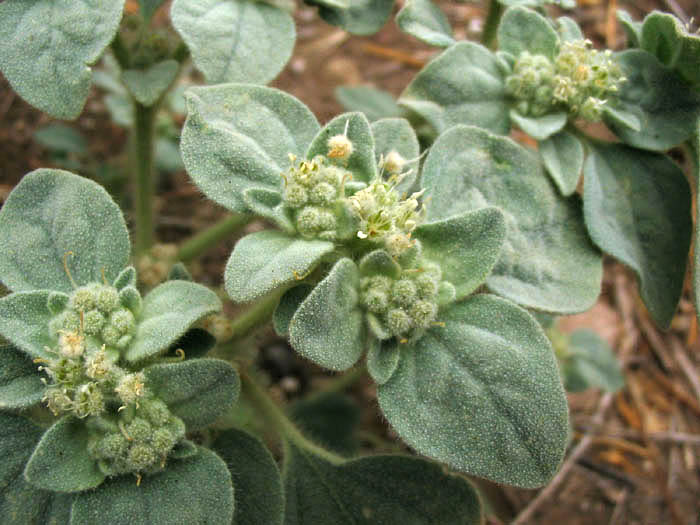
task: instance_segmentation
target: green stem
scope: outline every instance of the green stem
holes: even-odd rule
[[[350,370],[330,380],[324,388],[315,394],[313,394],[309,397],[314,397],[317,395],[321,395],[329,393],[339,393],[349,388],[360,379],[366,375],[367,371],[365,363],[362,362]]]
[[[241,373],[242,391],[258,410],[261,415],[271,426],[275,428],[285,441],[291,443],[300,448],[308,451],[316,455],[333,464],[340,464],[344,462],[343,458],[320,447],[303,436],[299,430],[261,387],[246,373]]]
[[[253,216],[238,214],[233,214],[223,219],[192,237],[180,246],[177,256],[177,260],[184,262],[188,262],[200,255],[223,239],[233,235],[249,222]]]
[[[493,48],[495,43],[498,28],[503,12],[503,7],[498,0],[491,0],[489,6],[489,10],[484,25],[483,31],[481,37],[481,43],[489,48]]]
[[[273,313],[282,295],[288,288],[284,287],[269,294],[261,299],[248,309],[236,317],[231,323],[233,334],[232,341],[239,340],[253,333],[256,329],[270,321]]]
[[[133,133],[135,203],[134,207],[135,233],[134,244],[136,253],[140,254],[149,249],[153,243],[154,235],[153,210],[154,187],[153,172],[154,142],[154,130],[157,105],[145,106],[134,100],[135,114],[135,122]]]
[[[111,49],[119,65],[122,70],[129,68],[129,54],[123,42],[119,33],[117,33],[115,37],[111,43]]]

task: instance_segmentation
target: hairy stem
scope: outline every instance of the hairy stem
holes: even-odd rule
[[[153,243],[154,235],[153,210],[154,187],[153,172],[154,142],[154,128],[157,105],[145,106],[134,100],[135,111],[134,112],[135,120],[133,132],[133,154],[134,166],[133,170],[135,195],[134,210],[135,232],[134,239],[135,251],[138,255],[149,249]]]
[[[184,262],[188,262],[200,255],[222,240],[236,233],[252,219],[252,216],[237,214],[232,214],[197,234],[182,244],[178,251],[177,260]]]
[[[489,8],[481,37],[481,43],[490,48],[493,48],[495,43],[497,31],[503,12],[503,7],[498,0],[491,0],[489,4]]]
[[[236,317],[231,323],[233,334],[232,341],[239,340],[253,333],[256,329],[269,322],[276,307],[279,302],[280,298],[287,289],[287,286],[275,291],[262,298],[248,309]]]
[[[321,457],[332,464],[339,464],[343,462],[343,458],[320,447],[303,436],[299,430],[289,419],[280,408],[258,384],[246,373],[241,373],[242,387],[242,391],[255,406],[266,422],[276,429],[285,442],[289,442],[302,449]]]

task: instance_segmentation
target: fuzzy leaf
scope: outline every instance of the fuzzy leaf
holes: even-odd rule
[[[627,45],[629,48],[640,47],[641,34],[642,28],[642,22],[634,21],[629,13],[624,10],[618,9],[616,13],[617,19],[626,33],[627,39]]]
[[[310,110],[297,99],[276,89],[242,84],[230,84],[219,86],[190,88],[186,93],[188,115],[182,132],[181,149],[183,160],[189,174],[195,183],[208,197],[232,211],[243,212],[248,210],[242,199],[242,192],[248,188],[262,188],[279,191],[282,180],[280,176],[289,166],[289,153],[302,158],[308,145],[319,130],[319,125]]]
[[[369,346],[367,357],[367,368],[370,375],[375,382],[379,385],[386,383],[392,376],[398,367],[401,351],[399,344],[395,339],[385,342],[374,339]]]
[[[214,292],[199,284],[178,280],[165,282],[153,289],[144,299],[134,340],[125,353],[126,360],[132,362],[138,361],[165,351],[168,347],[187,331],[190,326],[205,316],[220,311],[222,307],[221,301]]]
[[[377,249],[367,254],[360,260],[359,265],[360,274],[364,276],[369,275],[380,274],[385,275],[393,279],[397,279],[400,277],[402,270],[401,266],[383,249]]]
[[[568,355],[562,367],[564,383],[567,391],[572,392],[579,392],[592,387],[598,387],[609,392],[615,392],[624,387],[625,380],[616,358],[609,345],[594,332],[589,330],[577,330],[571,334],[569,342]]]
[[[349,456],[357,453],[360,444],[356,435],[362,414],[359,404],[347,395],[337,392],[318,392],[294,403],[290,408],[290,415],[296,426],[302,430],[303,434],[322,446],[339,454]]]
[[[104,481],[105,476],[88,453],[88,432],[84,422],[71,416],[65,416],[52,425],[43,435],[26,465],[24,475],[27,481],[34,486],[41,489],[58,492],[77,492],[96,487]]]
[[[388,382],[378,387],[378,398],[383,413],[402,438],[416,450],[469,474],[516,486],[532,488],[545,484],[555,473],[563,457],[568,439],[568,410],[556,363],[548,340],[535,320],[526,311],[503,299],[481,294],[456,304],[440,315],[445,328],[434,327],[414,345],[403,347],[399,368]]]
[[[203,358],[178,363],[158,364],[147,367],[144,371],[146,375],[148,388],[154,392],[159,399],[166,403],[173,414],[184,421],[189,430],[205,427],[215,421],[219,416],[228,411],[238,396],[240,389],[240,381],[234,368],[226,362],[221,360]]]
[[[556,18],[556,28],[562,42],[572,42],[586,39],[581,29],[574,19],[565,16]]]
[[[43,127],[35,132],[33,136],[34,140],[43,146],[53,151],[64,153],[72,153],[80,155],[87,153],[87,142],[83,134],[74,128],[60,123],[55,123]]]
[[[347,159],[327,159],[332,163],[347,169],[353,174],[353,181],[370,182],[377,175],[377,168],[375,158],[375,144],[369,122],[364,114],[356,112],[339,115],[325,125],[318,133],[311,143],[306,153],[306,158],[311,159],[317,155],[327,156],[329,151],[328,142],[331,137],[344,134],[347,128],[346,136],[353,143],[353,151]]]
[[[171,16],[173,25],[190,49],[195,66],[202,72],[210,84],[229,82],[248,82],[256,84],[265,84],[274,78],[282,69],[290,58],[295,42],[295,27],[291,14],[268,3],[245,0],[175,0],[171,8]]]
[[[364,113],[368,120],[372,122],[385,118],[394,118],[402,116],[402,111],[391,94],[385,91],[368,86],[339,86],[335,91],[335,96],[346,111]]]
[[[312,290],[312,286],[306,284],[302,284],[287,291],[281,298],[273,314],[273,326],[276,333],[281,336],[287,336],[289,332],[289,325],[294,314],[300,305],[306,298]]]
[[[375,155],[377,163],[383,158],[385,159],[390,152],[395,151],[406,161],[410,161],[401,171],[405,174],[396,189],[400,192],[408,192],[412,187],[419,171],[418,160],[420,153],[420,146],[414,130],[407,120],[400,118],[385,118],[372,123],[371,127],[375,142]]]
[[[404,7],[400,10],[396,17],[396,22],[401,30],[430,45],[441,47],[447,47],[451,45],[455,42],[449,22],[445,14],[430,0],[409,0],[404,3]]]
[[[292,235],[296,232],[295,227],[284,208],[281,194],[277,191],[263,188],[249,188],[243,191],[243,199],[248,209],[254,214],[268,219],[272,221],[289,234]]]
[[[583,167],[584,159],[584,149],[582,143],[572,133],[562,130],[547,139],[539,143],[539,151],[545,167],[563,196],[569,196],[576,191]]]
[[[203,357],[216,346],[216,338],[204,329],[198,328],[191,328],[170,346],[170,351],[166,356],[176,357],[178,348],[184,351],[186,360]]]
[[[623,141],[632,146],[655,151],[665,151],[689,138],[695,130],[695,123],[700,115],[700,92],[696,92],[672,70],[662,64],[650,53],[637,49],[621,52],[616,57],[627,80],[620,85],[619,99],[614,108],[635,115],[640,122],[641,130],[635,131],[611,118],[606,115],[606,123]]]
[[[154,525],[228,524],[232,522],[234,509],[233,490],[230,474],[224,462],[214,452],[201,448],[196,456],[182,460],[169,461],[163,472],[143,477],[139,486],[130,475],[112,478],[103,484],[99,490],[82,492],[76,496],[72,509],[71,525],[91,525],[97,523],[108,523],[112,525],[132,525],[136,523],[148,523]]]
[[[37,366],[28,356],[12,346],[0,346],[0,410],[29,408],[40,402],[45,390],[45,386],[41,381],[41,376],[38,372]]]
[[[114,279],[113,285],[117,290],[121,290],[126,287],[130,286],[135,287],[136,285],[136,271],[133,266],[129,266],[120,272],[118,276]]]
[[[178,61],[172,60],[165,60],[157,63],[145,70],[135,69],[131,69],[123,71],[122,76],[122,80],[136,100],[143,105],[148,106],[152,105],[165,93],[172,83],[177,75],[179,67]]]
[[[326,0],[319,2],[312,0],[306,0],[309,4],[319,5],[319,16],[328,23],[334,25],[339,26],[349,33],[357,35],[369,35],[375,33],[386,23],[392,9],[395,0],[352,0],[347,8],[334,7]]]
[[[522,7],[514,7],[508,9],[501,20],[498,30],[499,49],[510,53],[517,58],[522,52],[527,51],[534,55],[539,54],[553,60],[558,52],[559,38],[551,24],[541,15],[529,9]]]
[[[47,358],[51,357],[44,348],[54,346],[55,341],[50,338],[48,325],[52,316],[47,306],[48,298],[52,292],[44,291],[32,291],[30,292],[18,292],[0,298],[0,334],[31,358]]]
[[[243,238],[236,245],[226,267],[224,278],[227,293],[235,302],[249,302],[277,288],[299,280],[318,265],[322,257],[334,249],[333,243],[327,241],[298,239],[280,232],[268,230],[254,233]]]
[[[596,145],[587,159],[584,169],[584,209],[586,225],[593,240],[602,250],[617,258],[635,271],[640,282],[640,294],[655,321],[663,328],[668,327],[674,314],[682,291],[692,228],[690,190],[682,170],[666,156],[637,150],[620,145]]]
[[[286,496],[285,525],[303,525],[332,524],[339,525],[376,524],[395,524],[416,525],[428,523],[459,525],[476,525],[481,523],[481,510],[478,496],[468,481],[461,477],[445,472],[440,465],[420,458],[403,456],[375,456],[334,464],[324,458],[290,443],[283,476]]]
[[[423,246],[423,252],[428,259],[439,263],[442,271],[442,278],[448,281],[455,287],[457,300],[462,299],[477,289],[486,279],[498,261],[505,240],[506,230],[504,215],[496,208],[483,208],[438,221],[420,225],[414,232],[415,237],[419,239]]]
[[[400,97],[399,103],[420,115],[440,133],[457,124],[473,124],[504,135],[510,131],[509,108],[506,98],[504,83],[504,73],[495,55],[481,45],[469,42],[459,42],[448,49],[425,66],[415,77]]]
[[[545,140],[563,129],[567,122],[567,114],[563,112],[552,113],[541,117],[526,117],[521,115],[515,110],[510,110],[510,117],[514,124],[518,126],[523,131],[532,137],[540,141]]]
[[[430,200],[427,209],[427,220],[432,221],[448,218],[466,211],[491,206],[499,207],[506,218],[506,238],[500,259],[485,282],[491,290],[525,306],[548,311],[566,313],[585,310],[595,302],[599,293],[602,274],[601,256],[592,244],[585,229],[579,202],[574,198],[566,199],[560,196],[546,176],[536,155],[506,137],[499,137],[474,127],[458,126],[441,135],[432,148],[424,164],[422,183]]]
[[[6,0],[0,4],[0,69],[15,91],[31,104],[57,118],[70,119],[76,118],[81,112],[88,95],[92,74],[88,65],[95,62],[112,39],[117,31],[124,7],[124,0],[96,3],[91,0]]]
[[[332,370],[341,371],[351,367],[361,357],[364,347],[363,316],[358,304],[359,272],[357,267],[350,259],[344,258],[337,262],[329,273],[313,290],[296,311],[289,325],[290,342],[297,352],[319,365]]]
[[[284,515],[284,499],[280,474],[274,458],[260,440],[241,430],[231,429],[219,435],[211,447],[226,463],[230,472],[235,489],[234,498],[235,499],[233,525],[282,525]]]
[[[65,171],[52,169],[38,169],[26,175],[11,193],[0,212],[0,280],[12,291],[44,289],[72,292],[73,286],[64,266],[64,257],[73,278],[78,285],[102,281],[102,275],[111,283],[127,264],[130,249],[128,233],[121,211],[104,189],[94,182]],[[72,252],[73,256],[66,256],[66,252]]]
[[[641,122],[637,115],[627,110],[619,108],[615,108],[609,105],[603,106],[603,116],[609,124],[611,123],[617,126],[621,126],[629,129],[635,132],[639,132],[641,129]]]

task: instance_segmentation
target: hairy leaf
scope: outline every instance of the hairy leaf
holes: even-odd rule
[[[404,175],[396,188],[400,193],[410,191],[416,179],[419,169],[418,160],[420,153],[420,146],[414,130],[407,120],[400,118],[384,118],[372,123],[371,127],[375,142],[375,156],[378,164],[382,159],[386,160],[388,154],[393,151],[399,154],[406,163],[400,172]],[[385,177],[391,176],[385,172]]]
[[[370,375],[375,382],[380,385],[385,383],[389,380],[396,370],[399,363],[401,352],[401,348],[398,342],[393,338],[388,341],[380,341],[374,338],[369,346],[367,357],[367,369]]]
[[[232,522],[234,509],[233,489],[230,474],[224,462],[214,453],[201,447],[198,454],[187,459],[170,461],[162,472],[144,477],[138,486],[130,475],[111,478],[101,486],[99,490],[82,492],[76,496],[72,508],[71,525],[91,525],[95,523],[108,523],[112,525],[132,525],[136,523],[148,523],[154,525],[182,525],[227,524]]]
[[[210,84],[229,82],[245,82],[264,84],[270,81],[280,72],[291,56],[295,41],[295,27],[291,14],[268,3],[245,0],[174,0],[171,10],[172,23],[190,49],[194,63]]]
[[[301,284],[292,288],[283,294],[273,314],[273,326],[276,333],[281,336],[287,336],[289,332],[289,325],[294,314],[300,305],[314,288],[310,285],[305,284]]]
[[[563,129],[567,122],[567,114],[563,112],[552,113],[541,117],[526,117],[521,115],[515,110],[510,110],[510,117],[514,124],[530,136],[541,141],[547,139]]]
[[[59,123],[55,123],[43,127],[35,132],[33,136],[34,140],[45,147],[56,152],[82,154],[87,153],[87,142],[83,134],[72,127]]]
[[[173,60],[165,60],[154,64],[145,70],[133,69],[125,70],[122,74],[122,79],[125,84],[136,100],[143,105],[148,106],[152,105],[165,93],[176,77],[179,67],[178,61]]]
[[[568,437],[568,410],[556,363],[548,340],[535,320],[524,310],[503,299],[488,295],[477,295],[454,305],[440,316],[446,327],[434,327],[414,345],[404,347],[398,369],[387,383],[378,387],[379,404],[388,420],[406,442],[418,451],[465,472],[499,482],[524,487],[536,487],[544,484],[554,475],[563,457]]]
[[[465,211],[494,206],[500,208],[506,219],[506,238],[499,261],[486,281],[487,286],[495,292],[525,306],[548,311],[566,313],[585,310],[594,303],[599,293],[602,274],[601,256],[592,244],[586,232],[578,199],[561,197],[543,172],[542,166],[535,154],[510,140],[473,127],[458,126],[441,135],[432,148],[424,164],[422,183],[430,200],[427,209],[427,220],[432,221],[449,218]]]
[[[625,380],[619,365],[609,345],[594,332],[589,330],[577,330],[571,334],[569,342],[568,355],[562,366],[562,373],[566,390],[570,392],[579,392],[592,387],[598,387],[610,392],[615,392],[624,386]]]
[[[0,69],[15,91],[31,104],[57,118],[72,119],[79,115],[87,98],[91,82],[91,70],[88,66],[97,60],[116,33],[124,7],[124,0],[101,2],[89,0],[6,0],[0,4]]]
[[[233,211],[246,212],[247,208],[242,198],[242,192],[248,188],[262,188],[279,191],[282,181],[280,175],[289,165],[289,153],[302,158],[308,145],[319,130],[318,122],[308,108],[295,98],[276,89],[242,84],[228,84],[220,86],[191,88],[186,92],[188,116],[182,131],[181,150],[184,163],[195,184],[211,199]]]
[[[629,48],[640,47],[642,26],[642,22],[634,21],[631,16],[626,10],[618,9],[616,13],[617,18],[625,32],[627,37],[627,45]]]
[[[144,369],[147,379],[147,388],[153,391],[159,399],[166,403],[173,414],[183,420],[190,430],[204,427],[215,421],[219,416],[228,411],[238,396],[240,389],[240,380],[234,368],[226,362],[221,360],[203,358],[176,363],[152,365]]]
[[[12,346],[0,346],[0,409],[20,409],[30,407],[40,402],[46,389],[37,370],[38,365],[32,362],[31,358]]]
[[[339,86],[335,91],[335,95],[340,104],[349,112],[363,112],[370,122],[385,118],[393,118],[402,116],[402,111],[391,94],[385,91],[368,86]]]
[[[243,191],[243,199],[248,209],[254,214],[268,219],[272,221],[289,234],[292,235],[296,232],[295,227],[285,209],[282,200],[282,196],[278,191],[261,188],[249,188]]]
[[[350,33],[358,35],[369,35],[378,31],[388,19],[395,0],[352,0],[347,7],[334,6],[327,0],[320,1],[312,0],[305,0],[311,4],[319,5],[319,16],[329,24],[339,26]]]
[[[127,264],[130,249],[128,233],[121,211],[104,189],[94,182],[65,171],[53,169],[39,169],[25,175],[10,195],[0,211],[0,281],[13,291],[46,289],[70,292],[74,288],[66,268],[78,285],[102,281],[103,275],[110,283]]]
[[[565,16],[556,18],[556,28],[562,42],[572,42],[586,39],[581,29],[575,20]]]
[[[408,0],[396,16],[396,22],[401,30],[428,44],[440,47],[447,47],[453,44],[455,41],[452,34],[452,29],[446,16],[431,0]]]
[[[48,358],[52,356],[46,351],[46,347],[52,347],[55,342],[50,336],[48,324],[52,316],[47,305],[51,292],[45,291],[32,291],[30,292],[19,292],[0,298],[0,334],[31,358]]]
[[[526,51],[534,55],[539,54],[551,59],[555,58],[558,51],[559,38],[555,30],[545,17],[529,9],[522,7],[515,7],[508,9],[501,20],[498,30],[499,49],[508,52],[517,58],[522,52]]]
[[[539,143],[539,151],[545,167],[563,196],[569,196],[575,192],[582,172],[584,160],[584,149],[582,143],[572,134],[565,130],[561,130],[547,139]]]
[[[595,145],[584,167],[584,209],[586,225],[593,240],[602,250],[617,258],[634,270],[640,280],[640,294],[655,321],[663,328],[669,327],[682,291],[692,228],[689,186],[682,171],[667,156],[637,150],[620,145]]]

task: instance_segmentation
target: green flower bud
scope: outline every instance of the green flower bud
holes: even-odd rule
[[[297,228],[302,235],[311,236],[319,232],[329,230],[334,230],[336,226],[336,220],[334,215],[329,211],[322,208],[311,206],[307,206],[301,210],[297,217]]]
[[[96,301],[94,285],[89,285],[78,288],[74,291],[69,301],[69,307],[78,312],[92,310],[96,305]]]
[[[61,331],[72,332],[79,332],[81,327],[80,316],[74,311],[70,310],[66,310],[52,319],[49,323],[49,332],[51,337],[55,339],[58,338]]]
[[[391,298],[392,302],[399,306],[408,307],[415,302],[418,297],[417,289],[413,280],[407,279],[401,279],[393,283]]]
[[[144,444],[133,444],[128,452],[127,463],[129,471],[136,472],[144,470],[153,465],[157,462],[159,458],[153,448]]]
[[[156,454],[160,456],[166,456],[170,451],[176,442],[176,438],[168,429],[160,428],[153,432],[151,439],[151,444]]]
[[[167,424],[170,420],[172,416],[166,404],[158,399],[149,399],[140,404],[139,414],[150,422],[154,427],[161,427]]]
[[[132,332],[135,327],[135,318],[132,312],[123,308],[113,312],[110,316],[108,323],[119,331],[120,336]]]
[[[106,324],[101,333],[102,340],[109,346],[115,347],[121,337],[121,333],[117,329],[117,328],[110,324]]]
[[[283,198],[286,205],[293,208],[299,208],[307,204],[309,197],[306,189],[299,184],[289,182],[284,189],[284,193]]]
[[[108,434],[97,442],[97,446],[95,448],[95,453],[98,459],[117,459],[126,455],[130,444],[124,435],[120,432]]]
[[[312,188],[309,194],[309,201],[314,204],[327,205],[331,204],[337,197],[337,188],[326,182],[320,182]]]
[[[125,428],[127,435],[133,440],[139,442],[148,440],[153,430],[151,424],[143,418],[135,417]]]
[[[84,321],[83,328],[85,333],[89,335],[95,335],[99,334],[103,327],[106,321],[105,317],[100,311],[96,309],[88,310],[84,315]]]
[[[119,338],[119,339],[115,345],[117,349],[123,350],[127,348],[131,342],[133,338],[133,336],[128,334]]]
[[[379,290],[370,288],[362,297],[362,304],[371,312],[380,314],[386,312],[390,303],[386,292]]]
[[[375,276],[366,277],[361,280],[360,283],[361,290],[367,291],[370,289],[386,293],[390,292],[393,282],[392,278],[382,275],[373,275]]]
[[[107,286],[100,286],[95,295],[97,308],[106,314],[108,314],[120,307],[119,294],[115,287]]]
[[[424,328],[428,328],[435,319],[438,311],[436,304],[429,301],[418,300],[410,307],[409,314],[417,327]]]
[[[141,372],[124,375],[119,381],[115,391],[124,404],[125,406],[135,402],[145,394],[145,375]]]
[[[387,325],[392,334],[398,337],[404,337],[413,327],[413,321],[405,311],[400,308],[390,310],[387,314]]]
[[[415,282],[418,295],[421,299],[427,300],[434,299],[438,291],[439,282],[430,275],[425,273],[421,273],[416,277]]]

